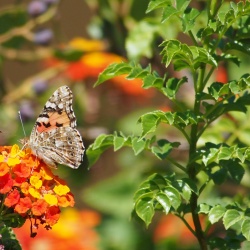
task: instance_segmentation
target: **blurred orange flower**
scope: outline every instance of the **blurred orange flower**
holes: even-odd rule
[[[197,240],[196,238],[189,230],[182,221],[178,217],[171,214],[170,214],[166,216],[163,216],[156,227],[154,234],[154,240],[157,244],[158,243],[169,238],[173,238],[177,240],[181,240],[181,244],[183,245],[183,244],[188,246],[195,244],[196,244]],[[194,227],[191,214],[186,214],[185,218],[189,225],[194,229]],[[201,222],[204,227],[205,222],[204,217],[200,215]]]
[[[108,66],[113,63],[126,62],[126,58],[120,56],[113,53],[105,52],[106,48],[106,44],[104,42],[97,40],[89,40],[81,38],[75,38],[69,42],[68,47],[84,52],[81,58],[77,61],[69,62],[64,73],[71,81],[79,81],[84,80],[88,78],[97,78],[102,71]],[[141,79],[132,79],[130,80],[126,79],[126,75],[122,75],[113,78],[109,81],[116,85],[123,93],[134,96],[151,97],[153,93],[154,93],[152,89],[147,90],[142,88],[142,83]],[[46,63],[47,67],[52,67],[60,62],[59,60],[54,58],[50,58]]]
[[[61,214],[60,220],[58,222],[54,227],[53,225],[53,230],[49,231],[39,227],[38,234],[35,238],[27,237],[29,229],[29,224],[25,223],[23,227],[19,229],[17,227],[14,231],[21,245],[23,250],[37,250],[35,249],[52,250],[56,249],[65,250],[98,250],[99,235],[94,228],[99,224],[101,219],[99,214],[97,212],[89,210],[85,210],[79,211],[72,208],[69,208],[64,210]]]
[[[74,200],[73,195],[70,191],[69,187],[63,181],[53,174],[49,168],[41,161],[36,156],[32,155],[30,150],[28,149],[24,151],[19,150],[19,146],[16,145],[12,146],[0,146],[0,193],[4,195],[3,204],[0,212],[5,211],[7,208],[10,213],[17,213],[25,219],[29,219],[33,225],[31,233],[32,237],[36,235],[33,231],[33,229],[38,227],[38,223],[42,224],[47,229],[49,229],[58,222],[60,215],[60,207],[74,206]]]

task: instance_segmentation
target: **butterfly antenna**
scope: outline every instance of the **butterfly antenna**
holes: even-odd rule
[[[19,116],[22,127],[24,135],[26,138],[26,133],[24,128],[23,121],[21,116],[21,112],[19,110],[18,112]]]

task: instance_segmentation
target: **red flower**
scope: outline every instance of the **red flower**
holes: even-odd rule
[[[5,176],[0,176],[0,193],[4,194],[8,193],[11,189],[13,185],[13,179],[12,181],[11,176],[8,172],[8,174],[3,175]]]
[[[17,204],[20,198],[20,194],[18,190],[16,189],[14,189],[11,193],[10,191],[4,201],[4,205],[8,207],[9,207],[13,206]]]
[[[18,203],[15,207],[15,211],[20,214],[23,215],[32,207],[32,202],[30,198],[28,197],[23,197],[25,198],[21,198]]]
[[[57,223],[58,220],[60,216],[60,209],[56,206],[51,206],[53,207],[49,207],[45,216],[46,216],[46,222],[51,226],[52,226]]]

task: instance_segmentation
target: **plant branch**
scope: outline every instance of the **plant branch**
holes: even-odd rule
[[[169,157],[166,158],[166,159],[175,166],[180,169],[186,173],[186,168],[184,167],[180,164],[176,162],[176,161]]]

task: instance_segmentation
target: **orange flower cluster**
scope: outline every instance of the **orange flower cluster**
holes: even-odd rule
[[[60,216],[60,207],[74,206],[74,198],[69,188],[64,181],[55,176],[47,166],[35,156],[30,153],[32,152],[28,149],[24,151],[19,150],[19,146],[16,145],[12,146],[0,146],[0,194],[3,194],[4,199],[1,201],[2,205],[1,207],[3,212],[4,207],[10,211],[20,215],[24,218],[36,221],[32,228],[37,228],[39,223],[44,225],[45,229],[50,229],[55,224],[56,224]],[[30,235],[34,236],[37,234],[32,231]]]

